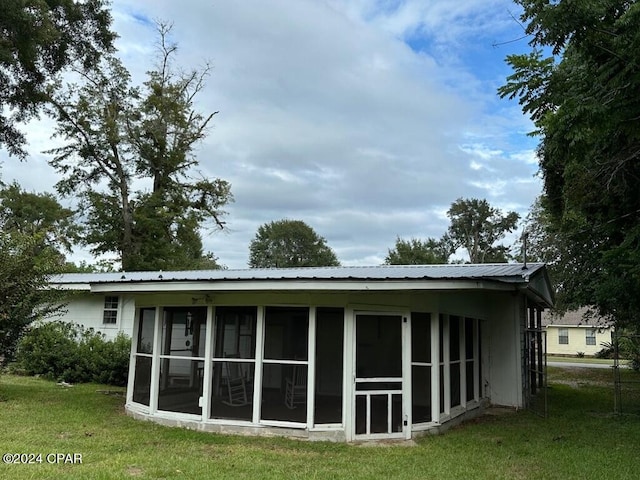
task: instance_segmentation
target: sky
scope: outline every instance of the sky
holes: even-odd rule
[[[343,265],[380,265],[397,238],[439,238],[450,224],[445,212],[457,198],[485,198],[495,207],[525,215],[542,188],[535,152],[537,140],[526,135],[534,128],[515,102],[499,98],[495,92],[511,72],[504,57],[529,50],[518,18],[518,6],[507,0],[192,0],[177,2],[173,0],[112,0],[112,11],[119,55],[137,83],[142,83],[157,58],[155,21],[173,22],[170,40],[178,44],[177,64],[187,70],[210,64],[211,71],[204,89],[196,99],[195,108],[204,114],[216,111],[208,135],[196,150],[200,174],[229,181],[235,201],[226,207],[226,232],[208,228],[202,231],[205,250],[213,252],[227,268],[247,268],[249,245],[261,224],[282,219],[302,220],[324,237]],[[0,149],[0,176],[6,184],[16,179],[28,191],[53,191],[58,177],[42,152],[51,146],[52,123],[45,119],[27,125],[30,159],[23,164]],[[77,249],[71,259],[94,262],[87,250]]]

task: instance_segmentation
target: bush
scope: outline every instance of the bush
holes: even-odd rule
[[[601,345],[603,348],[596,353],[595,356],[596,358],[607,359],[613,359],[615,356],[615,351],[613,345],[609,342],[602,342]]]
[[[618,355],[621,360],[628,360],[628,364],[634,371],[640,371],[640,336],[636,335],[622,335],[618,341]],[[609,342],[604,342],[601,344],[604,348],[595,354],[596,358],[615,358],[615,348],[613,344]]]
[[[18,345],[15,366],[19,370],[31,375],[40,375],[53,380],[75,383],[92,382],[122,386],[126,385],[127,380],[131,341],[125,334],[121,333],[112,341],[106,340],[105,335],[92,329],[87,329],[77,324],[59,321],[55,321],[32,328],[23,336]]]

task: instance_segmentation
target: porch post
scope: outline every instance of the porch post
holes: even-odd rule
[[[431,376],[431,388],[432,422],[440,423],[440,364],[439,360],[440,356],[439,349],[439,322],[440,314],[438,310],[432,312],[431,321]]]
[[[157,305],[155,307],[154,333],[151,378],[150,393],[150,400],[149,409],[152,414],[156,412],[158,408],[158,392],[159,388],[160,366],[161,337],[162,327],[163,310],[161,306]]]
[[[307,384],[307,426],[310,430],[314,425],[315,399],[315,361],[316,353],[316,312],[317,310],[315,306],[310,306],[309,311],[308,345]]]
[[[355,429],[355,397],[354,393],[355,373],[355,331],[354,312],[353,308],[346,307],[344,310],[344,329],[343,368],[343,424],[346,441],[353,441]]]
[[[135,369],[137,357],[135,354],[137,352],[137,348],[139,333],[140,313],[140,309],[136,309],[134,312],[133,333],[131,342],[129,366],[126,395],[126,404],[129,405],[133,400],[133,394],[135,378]]]
[[[205,359],[203,379],[203,395],[201,404],[203,421],[210,419],[211,407],[211,393],[212,383],[211,379],[212,371],[213,346],[214,334],[214,312],[215,307],[210,304],[207,308],[206,330],[205,341]]]
[[[253,388],[254,388],[252,421],[255,425],[260,422],[261,407],[262,381],[264,350],[264,330],[265,308],[264,306],[257,306],[256,338],[255,365]]]
[[[402,392],[403,416],[402,421],[407,423],[403,428],[405,434],[405,439],[411,439],[412,435],[412,426],[413,422],[412,415],[412,355],[411,320],[412,322],[411,312],[405,312],[403,315],[402,330],[402,341],[403,345],[402,362],[402,370],[403,384]]]

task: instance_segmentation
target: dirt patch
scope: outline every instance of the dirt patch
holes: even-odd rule
[[[129,476],[136,477],[142,476],[144,474],[144,470],[141,468],[133,466],[129,466],[125,471]]]

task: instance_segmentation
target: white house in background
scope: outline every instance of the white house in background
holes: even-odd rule
[[[569,355],[574,356],[579,353],[583,353],[588,356],[592,356],[603,349],[602,342],[612,343],[612,326],[598,318],[585,319],[585,315],[589,309],[585,308],[568,312],[561,316],[556,316],[549,312],[544,312],[543,321],[547,334],[547,355]]]
[[[545,265],[502,264],[498,265],[455,265],[352,267],[89,274],[65,274],[54,279],[51,286],[76,291],[65,318],[103,331],[112,337],[118,330],[132,335],[131,365],[126,400],[126,412],[137,418],[208,431],[292,436],[301,438],[346,441],[377,439],[407,439],[428,431],[436,431],[479,413],[486,404],[524,407],[537,377],[528,373],[540,356],[524,351],[530,343],[526,330],[554,301]]]

